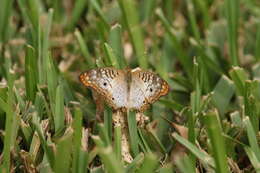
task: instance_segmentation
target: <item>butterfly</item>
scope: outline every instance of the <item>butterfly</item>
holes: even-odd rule
[[[103,96],[106,101],[114,110],[124,109],[132,110],[136,110],[142,112],[149,108],[149,105],[153,103],[158,100],[162,96],[167,95],[169,91],[169,86],[167,82],[154,73],[139,68],[131,69],[118,69],[111,67],[105,67],[103,68],[98,68],[89,70],[80,74],[79,79],[85,86],[90,88],[102,96]]]

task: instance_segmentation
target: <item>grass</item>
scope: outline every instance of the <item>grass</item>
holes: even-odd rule
[[[34,0],[22,1],[2,0],[0,14],[0,172],[89,172],[93,173],[110,172],[145,173],[158,172],[162,173],[181,172],[260,172],[259,124],[260,106],[260,48],[260,5],[258,1],[242,0],[187,0],[183,1],[169,0],[162,1],[151,0],[133,1],[129,0],[51,1]],[[119,126],[113,126],[112,119],[115,114],[109,107],[105,106],[103,123],[96,121],[96,106],[91,92],[78,82],[78,75],[89,68],[112,66],[118,68],[133,68],[138,67],[151,70],[159,74],[168,82],[171,88],[170,93],[155,103],[144,114],[150,118],[143,127],[136,122],[136,112],[129,112],[125,115],[128,125],[127,129],[123,129]],[[124,130],[128,130],[130,151],[133,161],[129,163],[125,162],[121,155],[122,150],[121,139],[124,134]]]

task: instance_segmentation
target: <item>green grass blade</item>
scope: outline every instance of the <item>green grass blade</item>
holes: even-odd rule
[[[122,29],[121,25],[117,24],[113,26],[112,26],[110,30],[109,37],[109,44],[113,50],[119,64],[120,68],[125,68],[126,66],[126,61],[124,57],[123,47],[122,42]]]
[[[256,60],[258,60],[259,62],[260,58],[260,48],[259,50],[260,44],[260,20],[257,25],[256,37],[255,46],[255,56]]]
[[[123,14],[123,18],[126,23],[128,31],[131,37],[132,43],[137,57],[138,63],[141,68],[146,69],[148,68],[148,62],[147,57],[145,54],[145,48],[142,30],[140,26],[139,20],[137,7],[135,6],[134,1],[128,0],[118,0],[119,5],[121,10]]]
[[[9,29],[8,28],[10,27],[8,23],[10,23],[9,20],[12,10],[13,0],[1,0],[0,3],[1,8],[0,13],[0,43],[6,42],[8,39],[8,33]]]
[[[194,59],[193,66],[193,82],[195,87],[195,91],[191,93],[191,98],[190,96],[191,102],[191,106],[192,112],[189,114],[188,119],[188,138],[191,143],[195,144],[196,138],[195,129],[195,125],[196,117],[198,116],[201,105],[201,99],[200,101],[201,95],[201,91],[199,77],[199,71],[198,64],[196,61],[196,59]],[[191,155],[190,157],[192,161],[193,165],[193,170],[195,170],[196,160],[194,155]]]
[[[203,19],[203,23],[205,28],[208,28],[209,25],[211,21],[210,17],[211,18],[210,14],[208,13],[210,5],[209,5],[208,1],[200,0],[195,0],[194,2],[195,6],[197,6],[200,11],[201,11]]]
[[[244,69],[239,67],[232,67],[232,68],[229,72],[229,74],[231,77],[236,87],[236,89],[238,93],[239,94],[243,96],[245,95],[245,80],[247,80],[247,78],[248,78],[246,73]]]
[[[99,133],[99,137],[100,137],[105,147],[112,145],[111,144],[111,142],[109,138],[107,130],[104,125],[105,124],[98,124]]]
[[[159,173],[172,173],[173,171],[173,166],[170,162],[170,164],[164,164],[167,165],[158,170]],[[192,172],[191,171],[191,173],[192,173]]]
[[[51,5],[53,6],[54,14],[54,20],[58,22],[61,22],[62,19],[64,19],[64,16],[62,16],[65,10],[63,8],[63,3],[62,5],[61,1],[57,0],[53,0],[52,2],[51,0]],[[65,18],[66,18],[65,20],[67,19],[67,15]]]
[[[141,167],[137,172],[138,173],[148,173],[155,172],[155,170],[159,164],[158,160],[155,155],[151,153],[147,153],[145,156],[144,161]]]
[[[195,93],[194,91],[191,95],[191,103],[193,116],[195,117],[195,115],[199,110],[201,105],[200,104],[201,90],[199,78],[199,68],[198,64],[195,59],[194,62],[193,67],[193,85],[195,88]]]
[[[88,153],[87,161],[87,165],[89,165],[94,159],[98,154],[98,150],[96,147]]]
[[[23,134],[23,135],[25,138],[27,145],[30,145],[30,141],[32,134],[33,136],[33,131],[29,124],[27,124],[22,120],[21,119],[20,126],[21,130]]]
[[[62,172],[67,173],[65,172],[70,172],[71,163],[72,141],[73,136],[73,132],[72,128],[69,127],[66,132],[64,136],[61,138],[57,144],[57,152],[55,156],[54,172]]]
[[[167,20],[174,20],[175,19],[174,12],[172,10],[172,6],[174,6],[174,1],[170,0],[166,0],[164,4],[163,2],[162,10],[165,11],[165,16]]]
[[[173,133],[172,135],[174,139],[178,141],[178,142],[184,146],[199,159],[200,159],[200,161],[207,165],[208,165],[214,168],[215,166],[215,164],[213,158],[205,152],[204,152],[199,149],[193,144],[187,140],[176,133]]]
[[[237,66],[239,65],[238,46],[238,30],[239,12],[239,6],[240,0],[225,0],[225,6],[226,16],[228,24],[227,26],[228,30],[228,37],[229,53],[231,60],[233,66]]]
[[[89,153],[85,150],[81,150],[79,153],[79,158],[77,164],[78,168],[77,166],[77,173],[83,173],[87,172],[88,160]]]
[[[58,83],[58,78],[55,67],[54,66],[54,62],[53,64],[52,58],[49,54],[45,59],[46,67],[46,72],[49,72],[45,74],[47,74],[47,83],[49,98],[51,105],[51,109],[53,114],[56,115],[54,114],[55,112],[55,104],[56,90]]]
[[[39,117],[35,116],[34,116],[32,120],[32,124],[33,124],[35,129],[39,136],[42,148],[43,148],[45,157],[46,157],[46,164],[47,164],[52,168],[54,167],[54,163],[55,159],[53,150],[52,149],[51,147],[50,149],[49,143],[50,143],[49,139],[46,140],[44,136],[43,130],[41,124],[40,125],[40,121]]]
[[[172,54],[174,54],[174,50],[172,50],[172,45],[171,40],[168,34],[164,35],[162,48],[159,48],[159,47],[156,42],[151,49],[151,56],[149,56],[150,60],[150,61],[154,67],[156,72],[164,79],[169,82],[170,82],[169,75],[168,75],[171,70],[171,66],[175,63],[174,62],[172,59]],[[162,52],[160,52],[160,49],[162,49]],[[156,41],[155,39],[154,41]]]
[[[37,31],[38,30],[39,20],[39,4],[38,4],[39,2],[35,0],[28,0],[27,3],[29,4],[26,4],[28,9],[28,17],[29,17],[34,29],[34,31]]]
[[[38,73],[37,68],[35,68],[37,65],[37,61],[35,51],[32,47],[28,45],[26,48],[25,65],[25,77],[26,91],[27,97],[30,101],[34,102],[36,94],[37,88],[37,75]]]
[[[173,47],[175,51],[177,56],[176,56],[182,65],[185,71],[190,78],[191,80],[192,78],[192,74],[193,70],[192,61],[187,55],[185,51],[182,47],[182,46],[177,39],[175,33],[174,35],[173,29],[169,22],[168,21],[165,17],[161,9],[160,9],[156,11],[156,13],[162,23],[166,29],[166,30],[170,37],[173,45]]]
[[[77,23],[81,16],[83,11],[84,11],[84,9],[86,6],[88,1],[82,0],[76,0],[74,3],[74,7],[71,15],[71,19],[68,22],[67,26],[68,30],[71,30]]]
[[[166,153],[166,149],[162,143],[161,141],[161,137],[160,139],[159,136],[161,134],[158,134],[155,128],[150,124],[146,126],[148,134],[149,134],[151,138],[149,139],[153,140],[153,141],[155,145],[156,146],[152,146],[155,147],[159,148],[159,150],[157,150],[163,153]],[[163,122],[164,124],[164,121]]]
[[[224,139],[222,135],[222,132],[219,120],[217,116],[218,116],[216,112],[212,112],[204,116],[204,123],[206,126],[208,135],[210,139],[210,141],[212,148],[213,155],[215,162],[216,168],[216,172],[227,173],[229,172],[227,161],[227,159],[226,148]]]
[[[245,88],[244,105],[244,114],[247,116],[249,116],[250,120],[255,131],[257,133],[259,129],[259,117],[257,105],[258,103],[255,97],[255,93],[254,90],[258,92],[259,88],[258,89],[259,83],[258,81],[251,81],[247,80],[246,82],[245,80]]]
[[[140,166],[144,160],[144,155],[145,154],[141,153],[137,155],[134,159],[126,168],[126,172],[129,173],[135,172]]]
[[[30,33],[29,33],[32,38],[32,40],[28,40],[29,44],[30,44],[35,48],[36,54],[42,51],[38,50],[39,48],[40,50],[40,46],[41,38],[38,36],[41,34],[39,28],[40,28],[39,19],[39,13],[40,9],[39,6],[38,1],[33,0],[29,0],[27,1],[18,1],[18,4],[22,14],[22,16],[25,22],[30,24]]]
[[[8,71],[7,76],[7,82],[8,88],[7,101],[5,101],[0,98],[0,107],[4,110],[6,114],[5,127],[5,133],[3,153],[3,159],[2,170],[4,170],[6,172],[10,172],[11,158],[11,150],[14,146],[16,135],[14,134],[16,129],[14,125],[17,125],[17,117],[13,109],[15,109],[13,107],[15,104],[14,94],[13,90],[14,84],[14,74],[12,71]],[[5,65],[6,71],[10,69],[11,63],[10,59],[8,59],[5,63]],[[1,170],[1,166],[0,168]]]
[[[94,141],[98,147],[98,152],[102,160],[104,165],[108,172],[115,173],[124,173],[125,171],[125,170],[120,162],[116,159],[116,155],[115,154],[110,146],[108,147],[104,147],[104,145],[100,138],[96,136],[92,136],[92,137]]]
[[[48,65],[49,67],[49,46],[50,42],[49,37],[51,29],[52,22],[53,16],[53,11],[51,8],[48,13],[48,15],[46,27],[45,26],[43,32],[42,45],[42,49],[41,51],[42,53],[39,59],[38,58],[38,63],[39,71],[41,71],[41,73],[39,73],[39,78],[40,84],[46,84],[47,78],[48,75],[49,77]],[[41,40],[40,38],[39,40]],[[39,27],[40,29],[40,26]]]
[[[141,14],[142,17],[142,21],[146,21],[146,22],[150,20],[153,15],[154,10],[156,6],[157,1],[155,0],[144,0],[142,5],[142,9],[139,10]]]
[[[35,109],[37,110],[37,114],[41,119],[43,115],[45,110],[45,101],[44,97],[41,92],[39,92],[36,94],[35,103],[34,101]]]
[[[234,124],[235,126],[239,126],[238,127],[242,125],[242,120],[240,116],[240,113],[237,111],[233,112],[230,114],[230,117],[233,125]]]
[[[184,156],[184,157],[177,160],[176,163],[177,166],[179,170],[183,173],[195,173],[194,167],[193,164],[194,166],[192,159],[190,157],[186,156]]]
[[[8,112],[13,109],[10,108],[10,104],[9,106],[8,103],[0,97],[0,103],[1,107],[0,105],[2,111],[3,110],[4,112]]]
[[[173,109],[171,110],[179,111],[180,112],[184,107],[184,106],[174,101],[174,100],[161,99],[158,101],[167,107]]]
[[[137,156],[139,152],[138,143],[139,140],[137,130],[136,116],[135,112],[130,111],[129,113],[128,111],[127,118],[128,126],[129,130],[130,142],[130,147],[134,157],[136,157]]]
[[[198,117],[198,111],[197,113],[196,109],[198,110],[196,105],[198,105],[200,101],[199,102],[198,96],[200,95],[200,91],[199,93],[197,92],[192,92],[191,97],[191,102],[192,110],[192,114],[190,111],[188,114],[188,139],[191,143],[195,144],[196,139],[195,128],[195,122],[197,115]],[[193,166],[195,170],[195,164],[196,160],[194,156],[191,156],[193,162]]]
[[[82,36],[81,32],[77,29],[76,29],[75,33],[74,33],[76,37],[80,47],[80,49],[85,59],[85,61],[87,65],[88,68],[94,68],[95,66],[95,65],[93,61],[95,60],[91,59],[91,58],[87,45],[85,42],[83,37]]]
[[[106,130],[110,143],[112,140],[112,135],[113,125],[112,118],[113,114],[112,109],[107,107],[105,110],[104,115],[104,122],[105,130]]]
[[[138,128],[138,134],[140,137],[140,143],[139,144],[142,151],[146,153],[151,152],[151,149],[148,143],[145,139],[143,134],[143,130],[140,128]]]
[[[228,107],[228,106],[230,103],[232,97],[235,91],[234,85],[232,81],[227,77],[224,75],[223,75],[218,82],[215,87],[213,91],[212,100],[213,104],[217,107],[221,115],[223,115]]]
[[[74,132],[73,137],[72,160],[72,172],[76,173],[77,172],[82,172],[78,170],[83,170],[84,168],[84,164],[82,165],[80,161],[81,149],[82,130],[82,120],[83,116],[82,111],[78,108],[77,107],[74,111],[74,119],[75,117],[73,124],[73,128]]]
[[[58,85],[58,87],[56,89],[56,95],[55,104],[55,108],[54,117],[53,115],[54,121],[55,131],[56,133],[60,131],[64,128],[65,117],[64,108],[64,94],[63,87],[62,85]]]
[[[108,30],[109,26],[108,20],[107,19],[104,13],[103,13],[99,4],[99,1],[94,0],[90,0],[90,3],[93,8],[94,8],[101,20],[105,30]]]
[[[118,68],[120,67],[116,56],[112,48],[106,43],[104,43],[104,49],[105,55],[106,55],[104,59],[107,66],[112,66]]]
[[[200,34],[198,26],[196,22],[196,17],[195,19],[196,13],[194,7],[194,1],[190,0],[186,0],[187,9],[188,13],[189,20],[190,22],[191,28],[193,35],[198,43],[199,41],[200,43]]]
[[[64,95],[64,99],[65,105],[68,105],[70,102],[75,100],[76,96],[75,97],[75,92],[70,84],[68,80],[66,80],[64,76],[59,76],[59,83],[63,88]]]
[[[12,131],[13,129],[12,124],[14,117],[14,111],[13,113],[12,109],[9,104],[0,98],[0,107],[3,108],[6,113],[5,130],[4,148],[3,149],[3,161],[1,166],[0,169],[4,171],[5,172],[10,172],[10,157],[11,147],[13,147],[11,142],[12,140]]]
[[[37,132],[36,131],[33,135],[31,143],[29,152],[31,156],[32,161],[35,163],[37,160],[36,160],[37,158],[38,153],[39,155],[40,149],[40,143],[41,145],[40,141],[39,136]]]
[[[243,122],[246,128],[248,140],[249,140],[249,143],[252,150],[255,154],[259,162],[260,162],[260,150],[257,140],[256,134],[251,122],[250,123],[249,117],[245,117],[245,120],[244,118]]]
[[[120,160],[121,160],[121,155],[122,151],[121,144],[122,133],[121,128],[120,126],[116,126],[114,129],[114,149],[116,156],[117,159]]]
[[[254,168],[256,172],[256,173],[260,173],[260,162],[257,157],[253,150],[252,149],[248,147],[244,147],[244,149],[246,152],[248,156],[250,161],[252,164],[252,165]]]

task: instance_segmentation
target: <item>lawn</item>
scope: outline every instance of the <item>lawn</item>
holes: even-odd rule
[[[0,173],[14,172],[45,173],[53,172],[128,173],[165,173],[180,172],[184,173],[207,172],[226,173],[230,172],[241,173],[260,172],[260,135],[259,131],[260,105],[260,1],[255,0],[109,0],[0,0],[0,23]],[[127,70],[138,67],[156,73],[170,85],[169,93],[151,105],[149,109],[142,113],[131,110],[123,113],[112,109],[108,104],[102,105],[102,96],[96,97],[96,93],[83,85],[79,80],[79,75],[85,70],[108,67]],[[115,123],[115,118],[124,119],[123,123],[119,125]],[[146,117],[146,121],[138,122],[139,117]]]

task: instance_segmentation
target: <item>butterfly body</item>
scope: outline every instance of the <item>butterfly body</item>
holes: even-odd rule
[[[146,110],[149,106],[151,104],[157,100],[162,96],[167,94],[169,90],[169,86],[166,81],[162,79],[154,73],[137,68],[132,70],[131,69],[123,70],[110,67],[106,67],[104,68],[99,68],[90,70],[82,73],[79,77],[80,81],[86,86],[89,87],[104,97],[108,104],[113,107],[114,110],[121,109],[125,109],[142,111]]]

